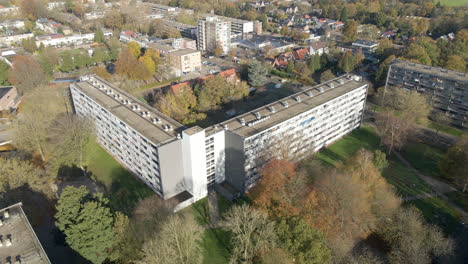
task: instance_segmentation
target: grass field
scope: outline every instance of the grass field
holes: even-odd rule
[[[437,131],[438,131],[455,136],[459,137],[465,134],[467,134],[466,131],[461,130],[453,127],[447,126],[428,120],[428,122],[427,127],[431,128]],[[464,0],[467,1],[468,4],[468,0]]]
[[[129,213],[131,212],[138,201],[155,194],[153,191],[117,162],[103,149],[96,143],[91,146],[88,169],[92,173],[91,177],[99,184],[103,185],[110,200],[110,204],[113,209]]]
[[[409,143],[402,149],[401,153],[404,157],[407,160],[419,171],[423,174],[429,176],[436,177],[440,177],[441,173],[438,165],[439,161],[445,156],[445,151],[441,149],[424,144],[420,143]]]
[[[448,193],[445,194],[451,202],[457,205],[461,208],[466,212],[468,212],[468,194],[457,191]]]
[[[421,199],[408,202],[407,205],[413,205],[417,207],[422,213],[427,221],[440,227],[448,234],[452,234],[460,224],[461,216],[458,212],[445,201],[437,197],[432,197],[434,198]]]
[[[461,6],[468,5],[468,1],[466,0],[436,0],[435,3],[439,2],[443,5],[450,6]]]
[[[204,231],[203,239],[201,245],[203,252],[203,264],[222,264],[229,263],[230,252],[229,249],[229,243],[230,237],[229,233],[221,229],[208,229]]]

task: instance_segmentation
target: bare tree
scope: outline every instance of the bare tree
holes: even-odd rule
[[[15,132],[15,137],[14,141],[18,148],[39,154],[42,161],[46,161],[49,153],[51,155],[50,136],[50,128],[59,114],[66,111],[63,102],[63,96],[60,90],[52,87],[37,87],[27,94],[24,97],[19,117],[14,124]]]
[[[15,85],[18,89],[21,94],[25,94],[32,89],[37,87],[46,83],[47,79],[45,74],[40,65],[34,57],[26,55],[22,56],[17,56],[14,61],[12,66],[8,72],[8,78],[9,82]]]
[[[21,186],[27,184],[34,190],[42,191],[45,194],[50,194],[51,190],[49,185],[50,179],[43,175],[43,172],[28,161],[23,161],[19,159],[15,158],[11,159],[0,158],[0,192],[4,192]]]
[[[200,253],[201,249],[199,244],[202,236],[202,228],[197,224],[193,218],[188,216],[182,217],[177,215],[172,216],[164,223],[158,236],[146,242],[143,248],[144,259],[140,263],[184,264],[198,264],[202,262],[202,256]]]
[[[236,206],[230,209],[224,217],[224,224],[227,229],[232,232],[232,237],[231,241],[233,248],[233,252],[231,258],[231,263],[250,263],[255,256],[259,256],[262,252],[270,249],[274,246],[275,242],[274,224],[268,218],[267,214],[244,204],[245,205]]]

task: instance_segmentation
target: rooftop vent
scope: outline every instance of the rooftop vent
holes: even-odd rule
[[[4,219],[8,219],[10,217],[9,210],[5,210],[4,213]]]
[[[172,125],[168,125],[168,129],[169,131],[173,131],[174,130]]]
[[[300,96],[296,96],[295,99],[297,102],[301,102],[301,97]]]
[[[282,101],[281,103],[285,108],[289,108],[287,107],[289,106],[287,101]]]
[[[99,85],[99,89],[103,90],[105,88],[104,85],[100,84],[102,85]]]
[[[256,112],[254,113],[257,119],[260,119],[261,118],[261,114],[258,112]]]
[[[179,133],[177,133],[177,139],[181,139],[181,134]]]
[[[338,80],[341,85],[344,84],[344,79],[340,79]]]
[[[143,117],[149,117],[150,115],[151,114],[147,111],[142,111],[141,114]]]
[[[263,117],[262,117],[256,120],[252,121],[247,124],[250,128],[251,127],[257,124],[269,119],[271,117],[269,116],[265,116]]]
[[[324,88],[322,87],[320,87],[318,88],[320,93],[323,93],[324,92]]]
[[[271,106],[267,108],[271,111],[269,112],[275,113],[276,111],[275,107],[274,106]]]
[[[239,121],[242,126],[246,125],[245,124],[245,119],[243,118],[242,117]]]
[[[307,96],[312,97],[313,97],[313,92],[311,91],[307,91],[306,94]]]
[[[159,118],[155,117],[157,118],[152,118],[152,120],[151,120],[153,124],[157,124],[161,123],[161,122],[160,118]]]
[[[110,89],[106,91],[106,94],[110,94],[108,95],[113,94],[113,90]]]
[[[228,125],[226,124],[223,125],[224,130],[228,130]]]
[[[5,242],[5,245],[8,247],[12,245],[12,240],[11,235],[8,235]]]
[[[327,85],[331,88],[334,88],[334,84],[335,83],[331,82]]]
[[[163,125],[163,127],[164,131],[168,131],[169,130],[169,126],[167,125]]]

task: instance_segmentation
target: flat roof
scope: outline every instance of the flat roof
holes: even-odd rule
[[[94,75],[82,79],[80,82],[73,83],[72,85],[94,100],[104,108],[116,116],[124,122],[156,145],[160,145],[176,139],[178,131],[185,127],[176,121],[161,113],[152,107],[140,101],[126,92],[113,86],[104,80]]]
[[[313,87],[306,88],[299,92],[282,99],[235,117],[231,119],[212,126],[206,129],[207,135],[223,129],[227,129],[245,138],[252,136],[316,107],[351,91],[367,85],[365,82],[357,81],[351,76],[342,76]],[[321,93],[319,89],[324,89]],[[300,96],[300,101],[296,100]],[[245,122],[243,125],[241,121]]]
[[[0,234],[3,245],[0,249],[0,262],[2,263],[9,259],[11,263],[15,263],[16,260],[20,259],[21,263],[36,264],[51,264],[35,233],[30,224],[22,208],[22,204],[19,203],[0,210],[0,218],[2,222],[0,226]],[[11,241],[11,245],[8,246],[9,241]]]
[[[180,56],[196,53],[200,53],[200,51],[192,49],[178,49],[180,50],[176,50],[169,53],[170,54],[180,55]]]
[[[400,68],[419,72],[437,76],[449,79],[457,80],[463,82],[468,83],[468,73],[459,72],[452,70],[445,69],[438,67],[434,67],[426,65],[414,63],[412,62],[400,60],[396,60],[390,65]]]

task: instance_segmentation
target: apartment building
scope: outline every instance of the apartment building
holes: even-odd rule
[[[424,65],[406,61],[395,60],[389,68],[386,86],[395,86],[417,91],[427,95],[434,110],[443,112],[450,116],[452,120],[452,125],[464,128],[468,128],[468,75],[465,73]]]
[[[222,48],[224,54],[229,51],[231,43],[231,22],[227,21],[215,16],[209,16],[204,19],[200,19],[198,22],[198,34],[197,39],[198,49],[213,52],[218,46]]]
[[[206,128],[196,126],[187,128],[134,98],[122,90],[118,89],[96,76],[83,76],[80,82],[71,84],[70,88],[77,115],[90,117],[95,122],[98,142],[117,160],[124,165],[164,199],[183,196],[188,197],[178,208],[184,207],[206,196],[209,187],[213,186],[219,190],[225,190],[223,186],[229,186],[230,192],[239,194],[248,190],[259,180],[261,167],[270,157],[270,153],[280,153],[279,147],[284,146],[290,156],[297,158],[327,146],[360,125],[368,86],[358,76],[343,76],[314,87],[308,87],[297,93],[236,117]]]
[[[168,53],[168,63],[172,66],[177,77],[181,76],[183,74],[201,70],[201,55],[200,51],[195,50],[191,49],[181,49]]]
[[[221,16],[215,16],[219,19],[223,21],[230,22],[230,28],[231,38],[239,37],[245,34],[254,33],[252,32],[256,31],[256,27],[260,26],[261,29],[262,23],[258,21],[251,21],[233,18],[229,17]],[[212,14],[201,14],[200,17],[201,19],[205,19],[208,17],[213,16]]]
[[[0,234],[2,237],[0,240],[0,263],[22,263],[45,264],[51,264],[41,244],[29,222],[22,208],[22,204],[18,203],[0,210]]]

